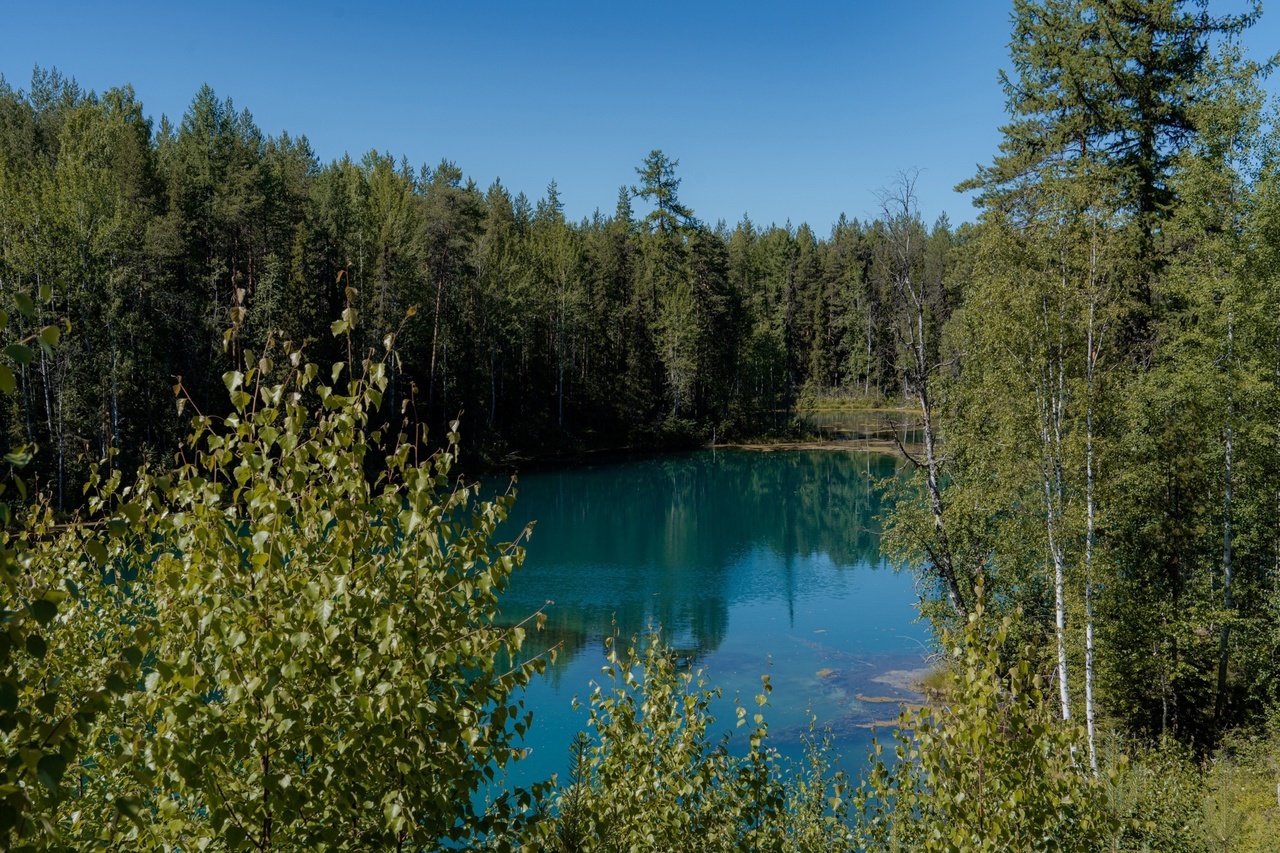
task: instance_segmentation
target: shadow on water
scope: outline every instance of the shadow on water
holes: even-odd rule
[[[599,464],[522,475],[512,516],[498,535],[511,539],[528,521],[536,520],[525,564],[502,599],[504,621],[517,622],[550,601],[545,631],[529,634],[530,653],[558,644],[557,660],[525,696],[536,720],[529,742],[535,757],[519,774],[531,779],[561,770],[569,738],[585,723],[585,713],[571,711],[572,696],[585,697],[599,678],[605,636],[634,637],[657,625],[683,665],[706,669],[710,681],[725,690],[726,700],[714,709],[722,722],[732,719],[732,695],[748,698],[760,690],[760,676],[767,672],[774,686],[769,715],[774,746],[797,755],[810,712],[832,729],[838,745],[851,754],[868,739],[867,724],[897,715],[897,703],[915,701],[909,678],[884,675],[919,671],[925,631],[915,620],[912,578],[887,570],[880,555],[877,519],[881,503],[873,481],[896,475],[900,462],[889,454],[807,451],[767,453],[721,449]]]

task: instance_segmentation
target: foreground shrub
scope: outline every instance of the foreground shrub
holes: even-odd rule
[[[813,742],[805,768],[787,768],[774,750],[767,747],[767,727],[762,713],[770,688],[765,677],[756,714],[739,704],[736,721],[747,737],[746,755],[732,755],[728,735],[717,739],[710,704],[721,693],[708,688],[700,673],[681,669],[655,632],[638,648],[633,644],[623,653],[609,640],[604,685],[597,685],[589,700],[588,730],[575,740],[568,782],[553,795],[554,813],[538,825],[525,849],[573,853],[648,850],[721,851],[838,851],[848,850],[844,774],[832,771],[822,746]]]
[[[84,755],[95,720],[114,707],[114,697],[128,691],[142,657],[139,646],[146,644],[145,627],[120,623],[119,590],[102,584],[85,549],[102,551],[97,529],[60,523],[48,505],[38,501],[24,511],[10,506],[15,497],[20,507],[29,496],[21,473],[37,451],[33,445],[5,446],[0,463],[0,850],[36,850],[57,838],[56,814],[66,775]],[[40,287],[37,300],[25,293],[10,291],[13,313],[0,309],[0,343],[5,344],[0,362],[0,395],[13,395],[18,388],[16,374],[32,363],[37,350],[50,359],[63,331],[56,325],[40,326],[38,307],[52,300],[52,288]],[[101,626],[114,619],[113,630],[104,631]]]
[[[515,695],[544,665],[520,657],[525,628],[497,625],[497,599],[523,558],[522,548],[492,542],[512,497],[484,503],[450,475],[458,435],[449,435],[449,449],[420,462],[415,441],[386,435],[370,425],[387,383],[383,364],[369,361],[355,374],[339,363],[322,383],[317,368],[286,347],[283,370],[267,361],[224,377],[233,409],[225,419],[197,415],[176,469],[121,488],[119,474],[94,477],[118,535],[94,551],[101,586],[123,590],[118,610],[79,614],[106,637],[125,625],[142,626],[149,637],[143,678],[99,724],[92,750],[63,791],[63,841],[74,849],[123,844],[131,849],[320,850],[424,849],[512,836],[519,816],[533,803],[530,792],[514,792],[483,809],[477,792],[507,763],[516,759],[530,718]],[[122,809],[132,820],[122,824],[111,816]],[[383,458],[366,458],[386,445]]]
[[[972,853],[976,851],[1093,851],[1108,848],[1119,828],[1106,804],[1104,780],[1090,774],[1081,734],[1058,719],[1042,691],[1040,678],[1025,660],[1005,661],[1009,619],[994,627],[983,625],[980,606],[957,636],[943,633],[942,642],[953,670],[951,693],[934,708],[902,713],[893,763],[885,764],[881,745],[877,744],[872,768],[855,796],[856,833],[860,849]]]

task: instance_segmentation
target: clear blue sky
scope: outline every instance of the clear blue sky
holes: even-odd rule
[[[921,209],[928,220],[946,210],[954,223],[972,218],[971,202],[951,189],[994,155],[1005,110],[996,72],[1006,66],[1010,3],[1003,0],[852,0],[816,3],[686,2],[366,2],[74,3],[9,1],[2,4],[5,37],[0,48],[0,71],[14,88],[26,88],[33,65],[53,66],[95,91],[132,82],[150,115],[178,120],[203,82],[251,113],[265,133],[305,134],[322,161],[379,148],[418,165],[449,158],[485,188],[495,177],[536,200],[554,178],[571,218],[614,209],[618,186],[635,182],[634,168],[655,147],[680,160],[681,200],[705,221],[737,221],[745,211],[759,224],[807,221],[823,235],[841,212],[864,219],[877,213],[876,191],[902,170],[918,168]],[[1280,48],[1279,9],[1246,36],[1255,53]],[[1233,0],[1213,3],[1215,12],[1241,7]]]

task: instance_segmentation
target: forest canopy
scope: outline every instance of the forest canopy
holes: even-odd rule
[[[879,401],[904,391],[894,326],[904,309],[886,277],[885,224],[840,219],[821,237],[809,225],[703,224],[679,193],[678,161],[656,150],[634,169],[620,163],[618,196],[582,222],[567,221],[554,180],[536,202],[496,181],[482,189],[449,161],[417,168],[380,151],[321,164],[302,135],[264,136],[247,112],[203,87],[177,125],[163,117],[155,127],[131,87],[89,93],[55,70],[37,70],[25,91],[0,82],[0,280],[10,289],[54,288],[35,322],[63,316],[78,332],[20,374],[20,392],[0,415],[6,434],[46,448],[35,469],[64,509],[73,506],[91,461],[116,450],[122,465],[170,454],[183,431],[168,390],[179,375],[203,412],[221,409],[219,376],[276,330],[313,345],[318,360],[338,359],[329,324],[347,306],[361,312],[360,345],[380,342],[415,307],[401,333],[388,382],[393,401],[411,398],[416,416],[437,435],[460,413],[472,457],[607,446],[688,443],[715,436],[748,437],[784,429],[795,402],[833,396]],[[929,227],[916,220],[939,319],[949,308],[942,281],[954,234],[945,219]],[[242,327],[229,348],[223,339],[236,322]]]

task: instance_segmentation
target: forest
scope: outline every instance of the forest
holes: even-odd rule
[[[659,149],[631,168],[608,212],[569,222],[553,181],[536,202],[496,181],[483,190],[449,161],[418,168],[380,152],[321,164],[303,136],[264,136],[249,114],[204,87],[177,124],[152,121],[129,85],[95,94],[54,70],[37,70],[26,90],[0,82],[0,281],[5,459],[0,710],[0,846],[16,849],[403,850],[1274,850],[1280,828],[1280,133],[1262,84],[1278,60],[1248,60],[1242,45],[1262,7],[1231,15],[1185,0],[1013,0],[1001,148],[961,189],[976,192],[977,218],[961,226],[921,220],[912,170],[889,183],[875,221],[839,220],[821,237],[807,224],[702,223],[679,194],[678,161]],[[904,571],[918,572],[936,639],[939,682],[927,707],[905,713],[858,779],[844,773],[816,733],[808,766],[786,772],[768,745],[768,677],[753,708],[737,708],[747,755],[725,750],[707,713],[714,689],[675,664],[659,636],[616,639],[565,778],[483,798],[530,724],[519,693],[548,663],[521,651],[546,614],[513,626],[499,620],[501,594],[524,557],[523,544],[493,541],[512,496],[482,501],[457,467],[603,447],[671,447],[787,433],[803,407],[888,405],[911,409],[924,440],[902,449],[915,473],[883,484],[885,548]]]
[[[360,346],[400,330],[391,383],[393,401],[411,398],[417,419],[439,437],[460,416],[470,458],[494,463],[509,454],[544,454],[580,448],[665,446],[783,431],[798,400],[836,397],[874,401],[902,396],[905,387],[892,328],[905,311],[887,276],[886,226],[840,219],[822,239],[807,225],[703,224],[679,197],[678,161],[654,150],[637,168],[621,165],[619,197],[580,223],[566,220],[554,180],[536,203],[496,181],[483,190],[449,161],[418,168],[378,151],[321,165],[302,136],[265,137],[248,114],[204,87],[176,126],[163,118],[155,128],[128,85],[97,96],[56,71],[37,70],[26,91],[0,84],[0,277],[9,288],[55,291],[32,322],[63,318],[77,330],[52,356],[40,353],[20,376],[21,392],[3,414],[6,435],[47,448],[32,469],[68,510],[84,484],[88,462],[118,450],[122,464],[171,455],[186,427],[171,403],[174,377],[181,376],[201,411],[225,409],[219,376],[276,332],[312,346],[321,363],[338,357],[329,327],[346,307],[360,312]],[[945,220],[922,232],[938,299],[953,232]],[[223,346],[232,326],[239,327],[234,346]]]

